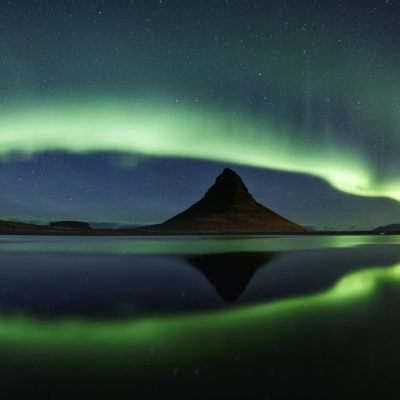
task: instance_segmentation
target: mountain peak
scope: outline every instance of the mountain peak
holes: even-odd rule
[[[239,178],[240,178],[238,174],[236,172],[229,168],[225,168],[221,174],[218,176],[235,176]]]
[[[229,168],[225,168],[222,172],[216,179],[216,180],[220,179],[229,180],[238,180],[242,182],[242,180],[238,174],[236,172]]]
[[[184,211],[161,224],[144,228],[144,230],[152,230],[161,232],[182,233],[221,233],[238,232],[242,233],[267,232],[302,232],[311,230],[296,224],[275,213],[257,202],[250,193],[239,175],[231,169],[225,168],[205,194],[203,198]]]
[[[221,174],[216,178],[215,184],[227,186],[239,185],[240,186],[247,189],[241,178],[236,172],[231,169],[227,168],[225,168]]]
[[[232,205],[236,202],[255,202],[244,183],[238,174],[227,167],[216,179],[214,185],[209,188],[202,200],[210,202],[214,204],[225,205],[225,206]]]

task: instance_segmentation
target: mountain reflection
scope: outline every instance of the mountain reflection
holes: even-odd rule
[[[239,252],[235,253],[210,254],[186,257],[185,259],[193,266],[198,269],[215,288],[217,293],[221,297],[228,303],[232,303],[240,297],[246,288],[250,280],[256,271],[267,263],[278,257],[279,253],[275,252]]]
[[[180,254],[117,254],[62,252],[35,252],[17,250],[0,252],[0,314],[37,316],[49,318],[79,317],[101,319],[129,319],[152,315],[166,315],[210,310],[224,308],[222,303],[240,305],[262,303],[312,294],[331,288],[345,275],[367,268],[382,268],[399,264],[400,246],[392,244],[368,245],[345,248],[330,248],[290,251],[251,251],[251,243],[257,243],[258,239],[233,240],[229,248],[246,249],[235,253],[224,250],[214,253]],[[191,244],[203,250],[204,238]],[[57,239],[58,244],[66,239]]]

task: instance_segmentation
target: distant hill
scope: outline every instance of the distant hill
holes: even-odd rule
[[[400,233],[400,224],[389,224],[389,225],[378,227],[374,229],[373,228],[373,232],[382,233],[380,232],[384,233],[388,232],[392,233],[396,232]]]
[[[75,221],[58,221],[56,222],[52,222],[49,224],[49,228],[50,227],[71,228],[81,230],[88,230],[92,229],[90,225],[89,224],[85,222]]]
[[[40,225],[31,224],[19,222],[9,221],[0,220],[0,234],[35,235],[62,235],[69,234],[74,235],[85,234],[89,231],[92,231],[91,228],[75,227],[58,226]]]
[[[8,221],[0,220],[0,233],[22,233],[34,231],[39,231],[44,230],[48,227],[45,227],[38,225],[24,223],[20,222]]]
[[[163,234],[191,234],[234,233],[258,233],[263,232],[267,233],[278,232],[284,233],[303,232],[314,232],[314,230],[297,224],[281,216],[257,202],[250,193],[240,177],[233,170],[226,168],[216,179],[215,183],[206,193],[202,199],[181,213],[161,224],[141,227],[137,230]]]
[[[119,230],[124,229],[133,229],[137,227],[144,225],[142,224],[130,224],[114,222],[98,222],[94,221],[96,222],[89,222],[90,226],[94,229],[108,230],[117,229]]]

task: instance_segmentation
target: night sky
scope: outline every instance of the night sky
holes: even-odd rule
[[[378,0],[327,1],[317,0],[254,1],[248,0],[62,0],[5,0],[0,2],[0,218],[41,223],[65,219],[77,219],[90,222],[130,225],[160,222],[174,215],[199,199],[225,167],[233,168],[244,180],[250,191],[259,202],[300,224],[318,228],[343,229],[364,229],[400,221],[400,1]]]

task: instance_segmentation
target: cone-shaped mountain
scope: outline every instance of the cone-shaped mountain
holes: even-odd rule
[[[144,227],[142,229],[154,232],[177,234],[184,233],[198,234],[207,233],[236,233],[303,232],[312,231],[312,229],[301,226],[286,219],[258,203],[249,192],[242,180],[233,170],[226,168],[206,193],[202,199],[181,213],[161,224]]]

